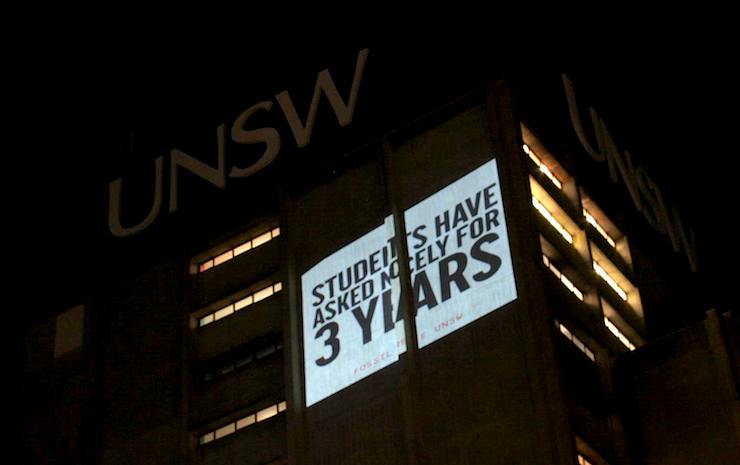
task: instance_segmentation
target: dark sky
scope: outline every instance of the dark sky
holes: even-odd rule
[[[9,259],[20,267],[24,295],[47,279],[56,282],[34,299],[28,311],[46,313],[60,295],[85,293],[85,280],[97,274],[96,265],[107,261],[99,243],[101,210],[107,201],[106,184],[119,173],[109,147],[125,145],[127,123],[138,118],[155,118],[162,106],[207,100],[210,94],[223,96],[223,83],[271,92],[282,88],[271,81],[290,82],[283,73],[305,65],[311,73],[341,53],[377,43],[376,39],[312,43],[296,39],[289,45],[266,45],[267,40],[224,44],[188,39],[96,49],[88,39],[49,41],[33,53],[19,53],[12,75],[14,85],[8,87],[13,113],[11,150],[7,150],[6,199],[12,245]],[[601,31],[594,27],[558,40],[538,40],[524,44],[510,35],[465,37],[421,33],[411,39],[387,41],[372,50],[391,50],[397,61],[410,69],[425,68],[420,85],[432,93],[459,70],[469,73],[513,75],[542,72],[557,78],[560,71],[569,73],[580,94],[587,96],[612,128],[620,147],[629,149],[697,229],[705,260],[717,289],[716,303],[728,305],[731,280],[715,270],[737,253],[724,245],[734,239],[727,220],[734,211],[732,184],[736,165],[733,145],[730,60],[716,32],[698,38],[677,27],[664,34],[630,36],[630,28]],[[156,109],[148,113],[149,103]]]

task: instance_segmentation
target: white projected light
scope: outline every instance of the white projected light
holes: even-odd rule
[[[408,245],[417,313],[416,322],[419,347],[423,347],[445,336],[512,301],[517,297],[500,188],[496,160],[492,160],[404,212],[406,228],[409,235]]]
[[[405,220],[414,303],[417,310],[416,324],[418,346],[423,347],[457,330],[517,298],[496,161],[492,160],[405,211]],[[302,296],[306,405],[310,406],[395,362],[406,349],[403,322],[399,313],[400,288],[392,218],[388,217],[383,224],[319,262],[301,277]]]

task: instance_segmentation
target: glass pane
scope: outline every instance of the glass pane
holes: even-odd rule
[[[252,239],[252,247],[255,248],[271,240],[271,234],[268,230],[268,232],[262,234]]]
[[[277,405],[274,405],[259,411],[256,415],[257,419],[256,421],[259,422],[263,421],[274,416],[278,413],[277,409]]]
[[[219,439],[235,432],[236,428],[235,427],[235,423],[231,423],[227,425],[220,428],[215,431],[215,439]]]
[[[236,425],[236,429],[241,429],[245,427],[253,424],[256,422],[254,414],[251,414],[237,421]]]
[[[237,311],[243,308],[252,304],[253,302],[253,297],[250,295],[234,303],[234,310]]]
[[[214,440],[214,433],[212,432],[206,434],[201,436],[199,441],[201,445],[206,444]]]
[[[214,266],[217,266],[233,258],[233,252],[234,251],[230,250],[218,256],[213,259]]]
[[[236,247],[233,252],[234,256],[237,256],[245,252],[249,251],[252,247],[251,241],[248,241]]]
[[[206,316],[201,318],[199,321],[199,326],[201,327],[211,323],[214,321],[214,315],[212,314]]]
[[[234,312],[234,307],[233,305],[229,305],[214,313],[214,320],[218,320],[230,315]]]
[[[273,295],[273,290],[272,286],[269,286],[269,287],[262,289],[258,291],[253,294],[253,299],[254,303],[258,302],[264,299]]]

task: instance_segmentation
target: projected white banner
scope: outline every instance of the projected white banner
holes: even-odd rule
[[[516,299],[516,292],[503,207],[499,185],[496,160],[492,160],[407,210],[405,218],[416,318],[418,345],[423,347]],[[398,308],[400,290],[393,224],[389,216],[382,225],[319,262],[302,276],[302,290],[306,402],[309,406],[395,362],[405,350],[404,331]]]

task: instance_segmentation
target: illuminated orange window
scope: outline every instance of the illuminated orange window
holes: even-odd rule
[[[287,410],[287,405],[285,401],[282,401],[245,416],[235,421],[222,426],[215,430],[207,432],[199,436],[199,444],[204,445],[232,434],[239,430],[272,418]]]
[[[220,265],[246,252],[256,248],[276,238],[280,235],[280,228],[276,227],[251,238],[216,256],[199,263],[197,267],[197,272],[201,273]]]
[[[254,292],[239,300],[231,303],[219,309],[201,316],[198,320],[198,326],[202,327],[224,318],[240,310],[269,297],[282,290],[282,283],[278,281]]]

